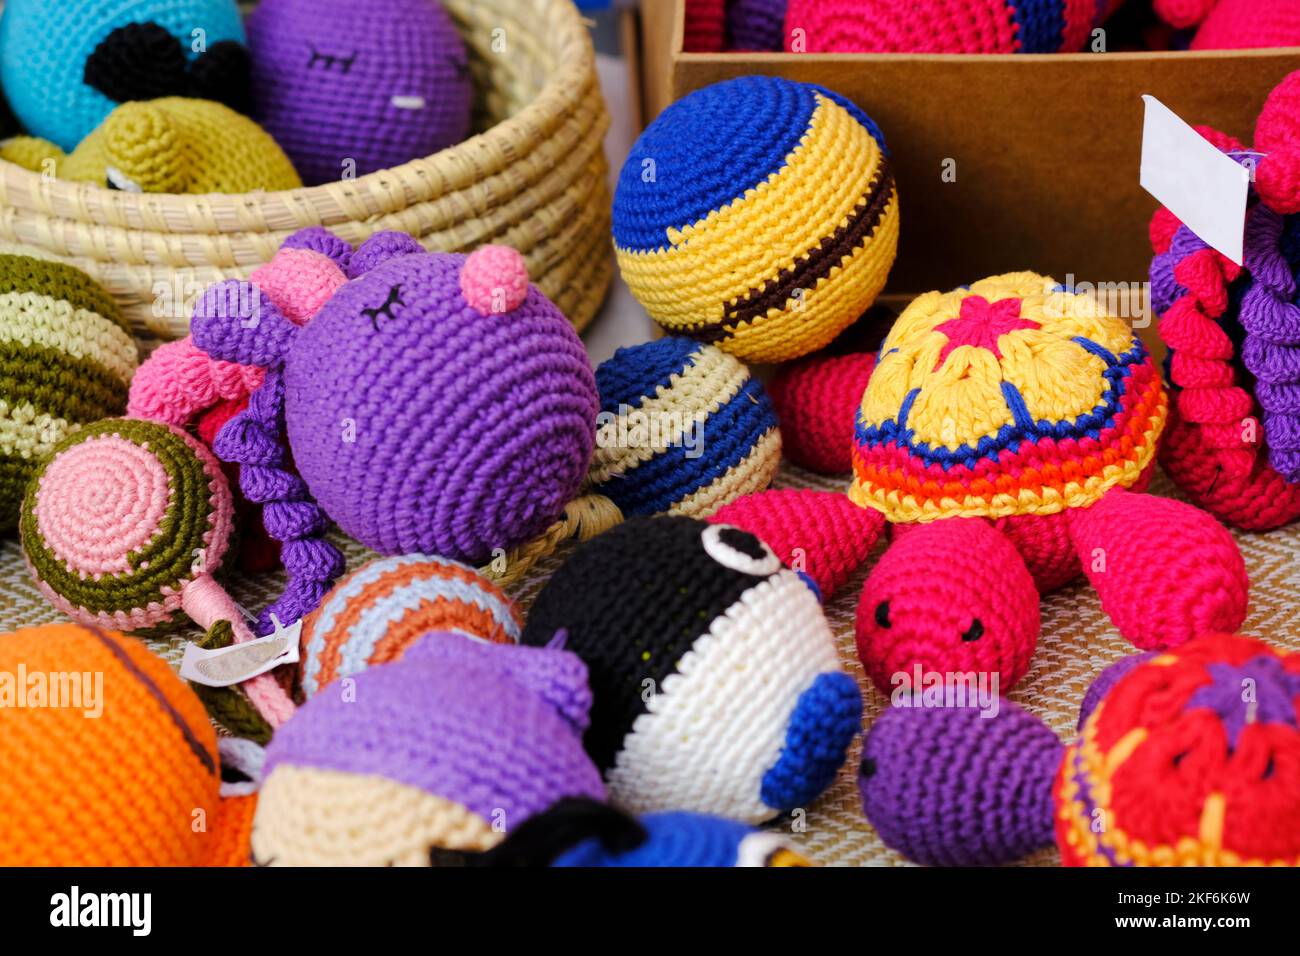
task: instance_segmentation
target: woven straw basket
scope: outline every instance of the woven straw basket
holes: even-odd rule
[[[603,142],[609,119],[599,90],[591,41],[572,0],[442,0],[467,42],[478,93],[474,129],[483,131],[464,143],[396,168],[344,181],[284,192],[194,196],[133,194],[55,180],[0,161],[0,250],[65,261],[96,277],[113,294],[142,338],[172,339],[187,334],[191,302],[206,285],[227,277],[243,277],[271,258],[285,237],[306,226],[323,225],[355,243],[380,230],[404,230],[433,251],[467,251],[490,241],[514,246],[526,256],[533,280],[581,330],[589,323],[604,298],[613,273],[609,196]]]

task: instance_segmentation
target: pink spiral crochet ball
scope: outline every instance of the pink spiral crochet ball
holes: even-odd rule
[[[31,481],[24,502],[20,528],[28,565],[42,593],[58,608],[80,623],[134,632],[170,622],[181,610],[187,587],[221,568],[228,547],[233,517],[232,495],[215,457],[206,447],[176,427],[141,421],[111,418],[85,427],[61,443]]]

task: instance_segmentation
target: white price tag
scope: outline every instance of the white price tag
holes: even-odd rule
[[[302,624],[300,620],[286,628],[273,616],[276,629],[272,634],[255,640],[218,649],[203,649],[192,643],[186,645],[180,669],[180,677],[208,687],[226,687],[245,682],[283,664],[296,663],[299,659],[299,646]]]
[[[1141,186],[1158,200],[1202,240],[1238,265],[1242,265],[1246,209],[1250,178],[1248,170],[1217,149],[1155,97],[1144,94],[1145,112],[1140,179]]]

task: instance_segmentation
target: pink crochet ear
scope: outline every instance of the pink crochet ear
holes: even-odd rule
[[[527,298],[530,282],[526,262],[519,252],[507,246],[492,245],[479,248],[467,258],[462,268],[459,286],[468,305],[484,316],[503,315],[517,310]]]
[[[1098,593],[1103,607],[1122,636],[1142,650],[1174,648],[1203,633],[1238,631],[1246,616],[1249,579],[1240,553],[1229,532],[1210,515],[1187,503],[1113,488],[1090,507],[1068,509],[1070,533],[1084,571]]]
[[[1255,146],[1266,155],[1260,159],[1255,172],[1255,187],[1264,202],[1275,211],[1285,214],[1300,212],[1300,70],[1287,76],[1270,94],[1257,122]]]

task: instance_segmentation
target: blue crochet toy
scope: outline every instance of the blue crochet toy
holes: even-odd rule
[[[812,865],[778,832],[761,830],[721,817],[676,811],[647,814],[639,818],[589,798],[564,798],[545,811],[532,816],[510,830],[505,840],[489,851],[457,861],[473,866],[502,867],[547,866],[564,868],[587,867],[804,867]]]
[[[246,114],[250,109],[249,64],[243,27],[235,0],[7,0],[0,22],[0,81],[13,113],[31,135],[50,140],[69,153],[122,102],[180,96],[214,100]]]

